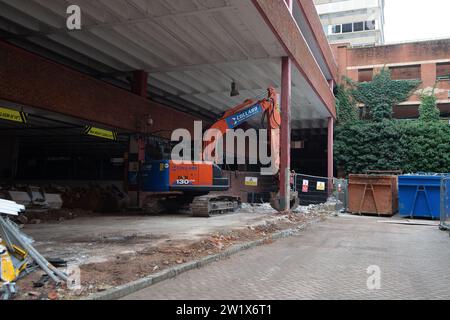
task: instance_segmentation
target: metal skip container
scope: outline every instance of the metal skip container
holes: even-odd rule
[[[377,175],[355,174],[349,176],[348,195],[348,212],[355,214],[368,214],[382,216],[394,216],[398,211],[398,177],[395,175]]]
[[[439,219],[441,211],[441,185],[445,175],[441,174],[417,174],[415,175],[404,175],[399,177],[399,200],[400,214],[402,217]]]

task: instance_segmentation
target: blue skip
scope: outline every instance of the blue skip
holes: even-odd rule
[[[414,218],[427,218],[435,220],[440,219],[441,201],[441,186],[444,174],[437,174],[433,175],[407,175],[399,176],[399,208],[400,216]]]

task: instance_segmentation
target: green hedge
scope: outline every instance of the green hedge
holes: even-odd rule
[[[450,172],[450,126],[444,122],[426,122],[418,120],[384,120],[380,122],[356,121],[350,122],[336,128],[335,151],[335,157],[337,166],[344,169],[345,173],[362,173],[366,170],[401,170],[406,173],[415,172]]]

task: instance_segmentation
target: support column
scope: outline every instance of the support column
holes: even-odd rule
[[[282,57],[281,92],[281,121],[280,144],[280,167],[279,171],[280,205],[282,210],[290,210],[290,158],[291,144],[290,146],[291,138],[291,100],[292,80],[291,67],[292,63],[290,57]],[[293,10],[293,0],[284,0],[291,14]]]
[[[329,117],[328,120],[328,142],[327,153],[328,173],[328,177],[331,183],[331,181],[334,176],[334,121],[333,117]]]
[[[147,98],[148,80],[148,73],[144,71],[140,70],[138,70],[133,72],[132,87],[132,92],[142,97]]]
[[[126,167],[126,177],[127,181],[123,184],[128,192],[131,206],[140,207],[141,203],[141,188],[142,184],[141,177],[141,170],[145,160],[145,139],[140,135],[135,135],[130,137],[129,148],[128,153],[123,157],[127,158]],[[133,71],[131,87],[131,91],[135,94],[144,98],[147,98],[148,94],[148,73],[141,70]]]
[[[290,210],[290,173],[291,129],[291,92],[292,88],[291,59],[288,57],[282,57],[282,70],[281,93],[281,112],[280,157],[280,188],[281,208],[284,210]]]

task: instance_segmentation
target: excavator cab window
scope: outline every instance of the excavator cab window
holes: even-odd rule
[[[146,161],[150,161],[155,160],[155,161],[162,160],[170,159],[170,155],[171,151],[172,150],[170,141],[162,139],[156,138],[149,138],[147,139],[146,148]]]

